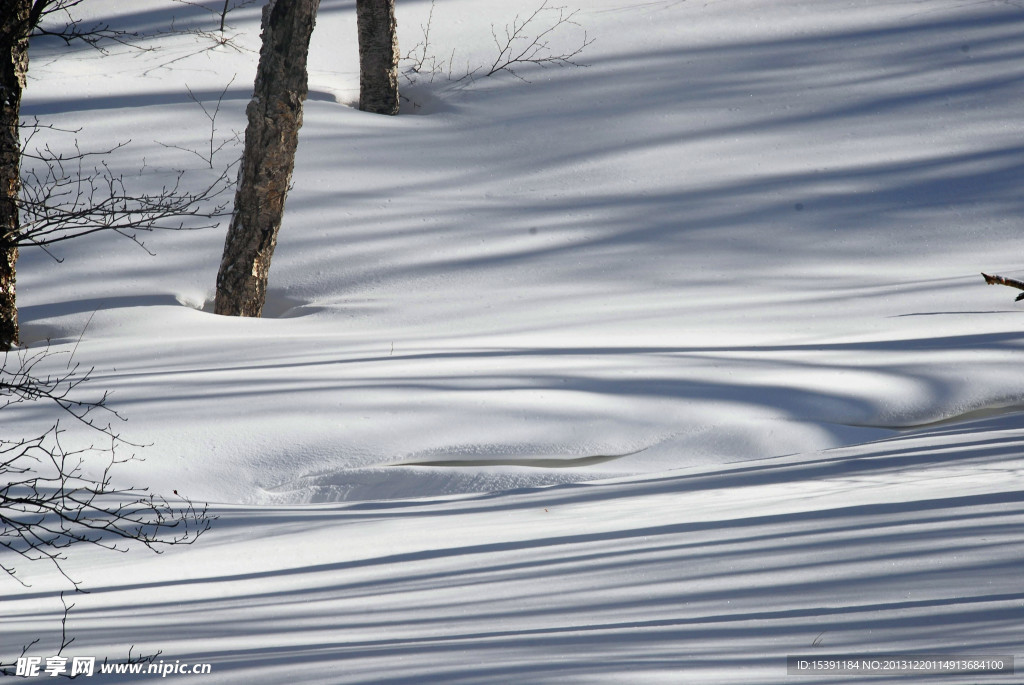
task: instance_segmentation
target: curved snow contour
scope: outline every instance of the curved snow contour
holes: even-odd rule
[[[409,461],[396,463],[391,466],[459,467],[482,466],[516,466],[557,469],[583,467],[604,463],[641,453],[648,448],[644,448],[620,454],[598,455],[570,458],[553,457],[549,458],[529,458],[459,459],[437,460]]]

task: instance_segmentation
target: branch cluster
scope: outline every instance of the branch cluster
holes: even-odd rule
[[[422,77],[427,76],[430,82],[447,71],[448,80],[452,80],[452,70],[455,52],[454,48],[447,62],[433,53],[430,34],[432,27],[436,0],[432,0],[426,24],[421,26],[422,40],[410,49],[399,61],[407,63],[401,73],[411,85]]]
[[[492,23],[491,34],[497,53],[491,65],[472,68],[467,64],[464,74],[453,78],[455,50],[447,58],[439,57],[433,51],[430,37],[436,0],[432,0],[426,25],[421,25],[422,39],[401,58],[405,65],[402,73],[408,83],[413,84],[425,76],[430,83],[442,75],[454,82],[474,79],[477,75],[488,77],[504,71],[523,81],[528,82],[519,72],[525,67],[573,66],[578,67],[587,66],[576,59],[594,41],[575,19],[579,11],[562,6],[549,6],[549,0],[544,0],[532,13],[522,18],[519,14],[499,31]],[[572,47],[565,49],[554,47],[553,42],[571,28],[582,34]]]
[[[79,585],[63,570],[64,550],[72,545],[86,543],[118,551],[127,551],[126,543],[132,540],[158,552],[158,546],[190,543],[210,527],[211,520],[205,507],[198,507],[185,497],[176,503],[137,487],[114,486],[111,473],[115,466],[137,458],[133,455],[122,457],[117,448],[130,445],[107,424],[95,419],[95,413],[102,412],[117,416],[107,405],[107,394],[92,400],[73,399],[72,394],[91,375],[70,364],[61,373],[45,375],[35,373],[36,366],[56,353],[45,351],[8,353],[0,370],[0,411],[24,402],[42,401],[54,403],[63,414],[88,427],[100,442],[71,449],[65,443],[60,421],[35,437],[19,439],[0,437],[0,549],[28,561],[50,560],[77,590]],[[0,570],[24,585],[14,563],[0,555]]]
[[[138,48],[137,42],[142,38],[140,34],[112,28],[107,24],[101,22],[85,25],[73,14],[72,9],[83,3],[85,0],[34,0],[30,12],[29,29],[31,36],[47,36],[57,38],[69,45],[75,42],[80,42],[105,53],[104,43],[108,41]]]
[[[217,140],[217,118],[220,113],[224,98],[237,76],[231,78],[219,95],[215,105],[209,108],[195,94],[190,87],[186,86],[189,98],[199,107],[209,123],[209,135],[207,141],[206,149],[202,150],[175,145],[160,143],[164,147],[176,149],[192,154],[202,160],[211,169],[215,168],[214,160],[218,153],[230,144],[243,142],[238,132],[234,132],[232,136]],[[229,170],[237,161],[227,167]]]
[[[178,28],[172,18],[170,27],[145,33],[116,29],[104,22],[85,23],[73,10],[86,0],[33,0],[28,24],[23,33],[32,37],[48,37],[60,39],[68,46],[79,42],[107,55],[108,44],[114,43],[142,52],[156,51],[155,47],[146,45],[145,41],[157,37],[172,35],[194,35],[202,39],[210,39],[210,44],[188,54],[174,58],[150,70],[160,69],[192,56],[220,46],[226,46],[239,51],[245,50],[233,41],[234,37],[228,34],[227,14],[232,10],[254,4],[258,0],[223,0],[223,4],[216,0],[217,7],[208,7],[206,3],[193,0],[173,0],[178,3],[203,9],[217,17],[218,25],[213,31],[200,28]]]
[[[231,188],[230,166],[224,169],[218,177],[194,190],[183,189],[184,171],[177,171],[173,182],[154,192],[134,192],[123,175],[112,171],[102,158],[127,144],[123,142],[102,151],[83,152],[76,141],[71,152],[56,152],[48,144],[29,153],[28,146],[40,127],[37,123],[24,141],[23,160],[35,163],[22,169],[22,188],[18,202],[21,224],[16,234],[2,237],[19,246],[45,246],[102,231],[111,231],[128,238],[145,248],[137,233],[157,230],[182,230],[212,227],[220,223],[212,219],[226,215],[227,201],[220,198]],[[92,157],[100,160],[90,165]],[[140,176],[146,171],[144,166],[139,171]]]
[[[499,53],[484,76],[490,76],[501,71],[506,71],[520,80],[527,81],[516,71],[527,64],[544,68],[550,66],[584,66],[574,59],[594,41],[584,29],[578,46],[565,52],[557,53],[551,48],[550,42],[554,33],[571,26],[583,29],[574,19],[579,10],[570,10],[565,7],[549,7],[545,0],[536,10],[523,20],[517,15],[511,24],[506,25],[501,37],[492,24],[492,37]]]
[[[216,30],[220,35],[219,43],[224,44],[229,42],[230,38],[226,37],[227,21],[227,15],[232,10],[255,4],[256,0],[224,0],[222,4],[218,1],[214,7],[208,7],[206,3],[193,0],[173,0],[178,3],[202,9],[214,15],[219,20],[219,24]],[[209,32],[201,32],[202,35],[213,35]]]
[[[64,415],[110,437],[121,440],[109,423],[98,422],[97,413],[123,420],[107,403],[109,392],[96,399],[82,399],[75,396],[74,391],[81,385],[89,381],[92,369],[82,371],[77,363],[68,365],[59,373],[37,374],[35,369],[43,360],[55,356],[48,348],[35,351],[25,349],[5,354],[4,363],[0,370],[0,411],[15,405],[37,401],[49,402],[57,406]]]
[[[61,568],[64,549],[74,544],[87,543],[122,552],[127,551],[122,542],[135,541],[155,550],[155,545],[188,543],[208,528],[210,523],[205,510],[186,500],[177,506],[143,489],[114,487],[111,481],[111,468],[124,461],[115,454],[114,443],[104,448],[92,446],[71,451],[62,444],[60,427],[55,425],[48,433],[29,440],[11,441],[0,440],[0,547],[31,561],[46,560],[52,561],[68,580],[77,585]],[[85,470],[86,460],[103,459],[107,462],[99,475],[89,475]],[[0,562],[0,569],[21,582],[14,564]]]
[[[210,30],[202,28],[196,28],[176,29],[173,19],[171,33],[176,33],[194,35],[201,44],[197,49],[191,50],[167,60],[145,71],[146,75],[161,69],[169,69],[172,65],[203,53],[221,48],[229,48],[239,53],[250,51],[235,40],[237,34],[231,36],[228,32],[227,15],[232,10],[242,8],[253,4],[258,0],[224,0],[223,4],[215,3],[221,7],[208,7],[206,2],[198,2],[194,0],[174,0],[174,2],[188,6],[199,8],[213,14],[217,18],[218,24],[217,28]]]

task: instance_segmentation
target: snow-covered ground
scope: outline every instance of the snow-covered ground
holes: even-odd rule
[[[1022,654],[1024,530],[1024,322],[1008,288],[984,288],[978,271],[1020,275],[1024,10],[1014,2],[793,0],[589,1],[551,40],[556,52],[593,38],[576,68],[529,68],[470,81],[420,77],[398,118],[359,113],[354,2],[323,0],[310,56],[310,95],[264,320],[227,319],[208,313],[225,228],[146,236],[151,257],[129,241],[105,235],[59,246],[62,263],[25,249],[18,280],[24,337],[96,369],[86,391],[110,393],[126,438],[149,445],[116,473],[121,482],[211,502],[219,520],[197,544],[160,554],[73,550],[67,568],[92,594],[78,596],[67,626],[77,639],[68,653],[110,656],[161,651],[164,662],[212,663],[209,683],[838,682],[837,676],[789,675],[786,655],[853,653]],[[146,40],[147,52],[113,46],[108,54],[42,40],[34,45],[23,114],[78,132],[83,148],[101,149],[131,138],[108,162],[157,188],[184,167],[197,184],[212,173],[194,153],[210,145],[210,125],[188,88],[211,109],[226,86],[212,139],[218,144],[243,131],[259,44],[259,7],[232,11],[232,48],[189,34]],[[434,4],[429,49],[459,74],[495,59],[491,32],[531,13],[539,2],[442,0]],[[38,564],[0,598],[0,662],[38,635],[46,657],[62,612],[60,576]],[[82,7],[113,26],[147,32],[171,25],[213,27],[213,14],[171,0],[91,0]],[[397,7],[403,53],[422,40],[431,2],[404,0]],[[55,418],[45,406],[4,411],[3,436],[29,435]],[[214,160],[223,167],[241,151],[230,141]]]

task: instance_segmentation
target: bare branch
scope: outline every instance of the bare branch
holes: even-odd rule
[[[447,79],[456,83],[467,80],[472,81],[478,72],[484,72],[482,76],[492,76],[504,71],[524,82],[529,82],[519,72],[524,67],[533,66],[544,68],[551,66],[587,66],[576,59],[594,41],[575,19],[579,11],[562,6],[552,7],[544,0],[537,8],[523,19],[518,15],[500,31],[492,24],[491,35],[497,54],[490,66],[470,68],[467,61],[466,72],[458,78],[453,78],[452,69],[455,59],[455,51],[446,59],[435,54],[430,42],[430,36],[435,3],[432,2],[426,25],[421,25],[422,39],[401,58],[406,63],[402,75],[411,86],[426,75],[430,83],[447,72]],[[562,49],[555,44],[568,29],[583,33],[573,47]]]
[[[42,361],[58,354],[46,348],[34,351],[23,349],[4,353],[4,364],[0,371],[0,410],[19,404],[38,401],[51,403],[60,409],[63,414],[115,439],[120,438],[112,429],[110,422],[98,422],[96,414],[123,421],[122,417],[107,405],[108,394],[104,393],[99,398],[90,400],[77,397],[75,393],[79,386],[90,380],[92,369],[81,371],[78,364],[72,364],[70,358],[68,365],[58,374],[37,374],[35,369]]]
[[[251,51],[234,41],[237,36],[228,35],[227,15],[232,10],[255,4],[256,0],[225,0],[220,9],[211,8],[204,3],[191,0],[173,0],[180,4],[200,8],[218,16],[218,26],[214,31],[201,28],[176,29],[173,20],[170,34],[190,34],[196,36],[202,45],[196,49],[163,62],[143,72],[145,76],[162,69],[167,69],[177,63],[218,48],[229,48],[239,53]]]
[[[256,0],[225,0],[219,9],[209,7],[204,3],[193,0],[173,0],[177,3],[199,8],[211,13],[215,15],[219,20],[219,25],[217,30],[223,37],[227,28],[226,22],[228,13],[232,10],[255,4]]]
[[[210,123],[210,130],[208,140],[208,150],[201,152],[192,148],[187,148],[182,146],[159,143],[162,147],[177,149],[194,155],[206,163],[210,169],[214,169],[214,158],[224,147],[233,142],[241,144],[241,136],[237,131],[230,137],[224,139],[216,143],[216,121],[221,109],[224,97],[235,79],[237,75],[231,79],[218,96],[215,106],[211,112],[206,106],[193,92],[187,85],[186,89],[190,99],[199,106]],[[236,160],[229,168],[238,162]]]
[[[35,0],[30,11],[29,28],[31,37],[46,36],[57,38],[69,45],[75,42],[80,42],[102,52],[107,52],[103,43],[110,42],[145,50],[137,43],[143,38],[140,34],[113,28],[103,22],[84,26],[71,10],[81,4],[85,0]]]
[[[497,31],[492,24],[492,37],[499,53],[485,76],[490,76],[504,70],[519,79],[527,82],[516,70],[522,66],[533,65],[541,67],[553,66],[586,66],[575,61],[576,56],[595,41],[584,30],[579,46],[567,52],[555,53],[550,45],[551,36],[556,32],[570,26],[582,28],[574,19],[579,10],[569,10],[565,7],[548,7],[548,1],[544,0],[540,6],[523,21],[517,15],[511,24],[504,26],[504,38],[499,38]],[[557,15],[544,21],[551,14]]]
[[[78,366],[69,364],[69,370],[53,375],[36,374],[36,368],[56,354],[47,348],[36,352],[21,351],[6,354],[0,372],[0,411],[26,402],[47,401],[102,440],[72,449],[66,445],[60,419],[39,436],[20,439],[0,438],[0,559],[0,571],[24,584],[15,564],[2,555],[3,551],[25,561],[50,561],[77,591],[80,585],[63,570],[64,550],[82,542],[117,551],[128,551],[124,543],[135,541],[158,552],[159,546],[190,543],[210,527],[211,520],[205,507],[199,508],[185,497],[175,504],[142,488],[113,485],[113,467],[138,458],[133,454],[121,456],[119,448],[137,447],[120,436],[109,423],[98,420],[97,414],[123,419],[107,405],[108,393],[94,399],[81,399],[76,396],[80,386],[88,380],[92,371],[80,372]]]
[[[444,62],[436,57],[431,50],[430,35],[437,0],[432,0],[426,24],[421,24],[422,40],[411,48],[405,55],[401,57],[401,61],[409,62],[408,66],[403,70],[402,74],[410,84],[415,83],[423,74],[429,74],[429,82],[433,82],[437,75],[444,73]]]
[[[56,152],[49,145],[23,152],[22,158],[36,163],[22,169],[22,188],[18,203],[21,219],[18,234],[1,236],[19,246],[46,246],[99,232],[110,231],[126,237],[146,249],[138,233],[159,230],[191,230],[216,226],[218,218],[226,215],[227,201],[222,196],[232,188],[231,164],[224,168],[218,177],[194,190],[184,189],[185,172],[178,171],[172,183],[155,192],[133,193],[124,175],[114,173],[105,162],[105,157],[129,143],[123,142],[102,150],[83,152],[75,141],[72,152]],[[211,168],[213,154],[229,142],[214,148],[211,137]],[[100,159],[91,167],[86,164],[93,156]],[[35,135],[34,131],[25,137],[27,145]],[[144,166],[139,172],[139,177],[146,171]]]
[[[1003,285],[1019,289],[1024,290],[1024,282],[1014,279],[1006,278],[1001,276],[982,273],[986,283],[990,285],[996,284]],[[1024,292],[1015,299],[1015,301],[1024,300]]]

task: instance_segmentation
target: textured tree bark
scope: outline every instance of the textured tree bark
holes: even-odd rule
[[[357,0],[356,4],[360,67],[360,110],[376,113],[394,115],[399,112],[398,73],[399,49],[398,44],[394,0]]]
[[[20,107],[28,66],[28,41],[31,0],[0,0],[0,351],[8,351],[19,342],[19,329],[16,296],[16,264],[18,257],[17,241],[20,231],[18,200],[20,189],[20,164],[21,154],[19,129]]]
[[[215,312],[224,315],[259,317],[265,302],[269,268],[281,225],[285,201],[292,175],[307,88],[306,64],[310,37],[314,26],[319,0],[269,0],[262,12],[262,44],[253,97],[247,108],[248,121],[233,213],[217,278]]]

